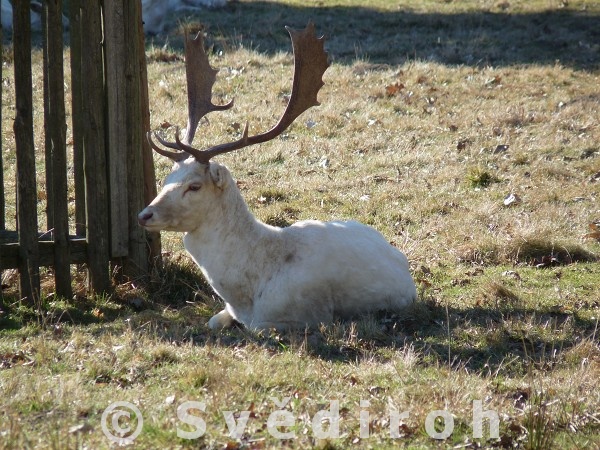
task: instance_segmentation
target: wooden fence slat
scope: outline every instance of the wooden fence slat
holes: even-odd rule
[[[19,243],[10,243],[0,244],[0,248],[2,252],[2,261],[0,261],[0,270],[14,268],[18,268],[20,263],[20,252]],[[87,243],[85,238],[72,237],[70,241],[70,256],[72,264],[83,264],[87,262]],[[54,266],[55,251],[54,250],[55,246],[54,242],[41,240],[38,244],[39,252],[39,266]]]
[[[45,183],[46,207],[46,230],[52,230],[54,226],[54,211],[52,206],[54,195],[54,186],[52,174],[52,152],[53,154],[52,133],[49,128],[51,122],[49,105],[51,100],[48,86],[48,77],[47,72],[49,63],[49,59],[48,48],[47,38],[48,34],[47,25],[47,6],[43,6],[41,11],[42,27],[43,71],[43,92],[44,132],[44,152],[46,172]]]
[[[45,85],[47,92],[45,96],[46,100],[44,104],[45,113],[46,146],[46,152],[50,153],[49,163],[46,167],[47,178],[51,179],[53,188],[52,197],[48,198],[49,203],[48,210],[52,212],[53,223],[54,257],[54,266],[55,288],[56,294],[64,298],[72,298],[70,267],[68,205],[67,195],[68,193],[67,176],[66,133],[64,85],[63,47],[62,0],[45,0],[44,5],[45,24],[44,28],[45,38],[45,47],[44,52],[48,57],[44,58],[45,64],[44,71]]]
[[[141,87],[141,74],[142,54],[145,58],[145,48],[138,38],[143,31],[141,11],[141,3],[137,1],[125,2],[124,15],[125,28],[124,32],[128,53],[126,69],[127,97],[127,111],[126,115],[127,127],[130,131],[127,136],[127,146],[130,150],[128,154],[127,165],[130,176],[128,180],[128,208],[129,240],[128,257],[124,268],[125,274],[131,277],[137,277],[147,274],[149,265],[148,256],[148,247],[144,230],[138,225],[137,214],[145,207],[144,182],[144,172],[142,152],[145,140],[145,130],[143,120],[144,110],[148,110],[148,104],[143,102],[147,99],[143,95]]]
[[[4,230],[6,227],[5,217],[6,213],[5,192],[4,187],[4,175],[3,156],[2,139],[0,139],[0,230]],[[3,31],[0,25],[0,55],[3,55]],[[0,64],[0,80],[3,80],[3,64]],[[1,135],[2,115],[2,108],[0,107],[0,133]],[[2,86],[0,86],[0,106],[2,105]],[[0,24],[2,14],[0,10]]]
[[[2,139],[0,139],[0,230],[5,230],[6,226],[5,218],[6,214],[5,194],[4,185],[4,176],[3,153]],[[2,134],[2,87],[0,84],[0,137]],[[0,25],[0,59],[3,54],[3,31]],[[3,80],[3,63],[0,63],[0,80]],[[0,265],[1,267],[3,255],[0,248]],[[0,301],[3,296],[3,291],[0,286]],[[0,9],[0,23],[1,25],[2,14]]]
[[[140,84],[142,105],[142,125],[144,133],[150,130],[150,118],[149,101],[146,57],[145,50],[145,38],[142,27],[137,37],[140,50],[139,57]],[[148,205],[157,195],[156,177],[153,157],[154,153],[146,139],[142,139],[141,148],[142,153],[144,180],[144,206]],[[148,259],[151,266],[156,265],[161,263],[161,241],[159,232],[145,232],[146,240],[149,252]],[[142,2],[138,2],[140,7]]]
[[[78,236],[86,236],[85,179],[83,165],[83,114],[82,109],[83,105],[82,76],[82,71],[83,61],[81,47],[81,41],[82,37],[81,28],[81,0],[69,0],[69,18],[71,86],[71,106],[72,128],[73,154],[73,164],[75,199],[75,231]]]
[[[13,6],[13,40],[16,106],[16,116],[14,122],[14,130],[16,143],[17,165],[17,213],[19,237],[20,264],[19,268],[20,276],[20,296],[31,301],[38,300],[40,289],[39,266],[39,252],[37,236],[37,201],[35,152],[33,137],[32,71],[31,64],[30,1],[17,1]]]
[[[110,234],[111,258],[125,257],[128,253],[128,221],[123,219],[128,217],[127,205],[129,178],[136,174],[129,173],[127,165],[128,154],[133,150],[128,147],[127,137],[136,131],[127,128],[127,113],[128,109],[127,84],[126,79],[131,75],[127,69],[128,63],[128,51],[127,47],[131,44],[124,34],[125,30],[123,0],[105,0],[104,7],[105,65],[105,72],[107,96],[107,115],[111,118],[107,125],[108,163],[110,209]]]
[[[81,72],[82,90],[85,95],[82,111],[83,115],[84,167],[86,186],[86,212],[88,251],[88,265],[90,288],[95,293],[109,292],[111,286],[109,270],[109,237],[107,169],[105,137],[104,108],[103,40],[100,3],[95,1],[82,1],[81,6],[81,25],[86,37],[81,39],[82,74]]]

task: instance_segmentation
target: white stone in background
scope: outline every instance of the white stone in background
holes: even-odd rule
[[[204,8],[218,8],[226,5],[227,0],[142,0],[142,13],[145,33],[150,34],[159,34],[164,32],[170,20],[173,21],[175,14],[182,14],[196,12],[200,11]]]

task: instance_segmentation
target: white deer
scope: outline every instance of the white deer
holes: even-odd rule
[[[227,167],[209,160],[216,155],[273,139],[284,131],[302,112],[318,104],[317,93],[323,84],[322,76],[328,65],[323,38],[315,38],[314,24],[310,23],[304,31],[289,30],[294,50],[295,66],[292,94],[287,107],[278,124],[269,131],[249,137],[247,124],[242,139],[201,151],[190,146],[200,119],[209,112],[231,108],[233,102],[219,106],[211,103],[211,93],[217,71],[211,68],[200,37],[193,39],[186,37],[186,64],[189,116],[185,139],[181,142],[178,129],[175,142],[168,142],[153,133],[162,145],[175,149],[167,150],[156,145],[148,132],[148,140],[157,152],[175,161],[173,170],[166,178],[162,191],[138,216],[139,223],[149,231],[167,230],[185,232],[184,245],[214,290],[225,302],[225,308],[208,321],[210,329],[220,329],[239,322],[249,328],[257,330],[303,328],[381,310],[397,311],[413,303],[417,296],[406,256],[394,247],[377,230],[353,221],[302,221],[285,228],[278,228],[262,223],[251,214]]]

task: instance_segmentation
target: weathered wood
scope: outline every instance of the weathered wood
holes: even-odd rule
[[[2,139],[0,139],[0,230],[4,230],[6,227],[5,217],[6,211],[5,195],[4,186],[4,173],[2,145]],[[3,31],[0,25],[0,55],[3,55]],[[3,78],[3,64],[0,64],[0,80],[4,79]],[[1,136],[2,113],[2,109],[0,106],[0,134]],[[0,82],[0,105],[2,105],[2,85]],[[1,10],[0,12],[0,24],[1,22]],[[1,289],[0,292],[1,295]]]
[[[128,170],[127,163],[128,154],[140,150],[129,147],[128,136],[136,131],[127,128],[128,102],[132,101],[128,96],[128,78],[132,78],[128,62],[128,47],[133,45],[125,34],[124,11],[124,0],[105,0],[104,17],[105,43],[105,70],[107,97],[107,114],[110,120],[107,124],[108,165],[110,212],[110,234],[111,258],[126,257],[128,253],[128,207],[127,203],[128,195],[129,179],[135,175]]]
[[[50,102],[47,71],[49,58],[47,40],[47,7],[43,6],[41,12],[42,32],[43,66],[43,82],[44,126],[44,152],[46,172],[45,182],[46,208],[46,230],[52,230],[54,226],[54,212],[52,205],[54,194],[54,190],[53,177],[51,176],[52,164],[52,134],[49,128],[51,123],[49,106]]]
[[[140,60],[139,68],[140,72],[140,83],[142,106],[142,125],[145,138],[145,133],[150,130],[150,118],[149,101],[146,57],[145,50],[145,37],[143,32],[138,34],[140,52],[139,56]],[[142,142],[142,152],[144,180],[144,206],[148,205],[157,195],[156,177],[153,158],[154,154],[147,140],[143,137]],[[159,232],[145,232],[149,252],[148,259],[151,266],[156,265],[161,263],[161,241]]]
[[[0,230],[0,244],[11,244],[18,243],[18,231],[10,230]],[[45,232],[37,232],[37,240],[40,242],[53,242],[52,236]],[[70,240],[74,240],[85,239],[85,237],[76,235],[69,235],[68,238]]]
[[[14,3],[13,12],[13,42],[15,81],[16,113],[14,124],[17,160],[17,213],[19,236],[19,247],[20,261],[19,265],[20,279],[20,297],[33,301],[39,299],[40,284],[39,273],[39,250],[37,238],[37,200],[35,154],[33,134],[32,76],[31,59],[30,14],[30,2],[24,0]]]
[[[23,296],[32,299],[39,298],[39,265],[54,265],[56,292],[62,296],[71,296],[70,263],[88,263],[90,290],[99,293],[111,290],[109,262],[111,256],[121,258],[125,275],[136,278],[147,274],[150,250],[153,257],[160,257],[160,241],[156,232],[148,237],[137,223],[137,214],[156,194],[152,154],[145,139],[145,132],[149,127],[147,80],[140,0],[106,0],[102,2],[70,0],[71,78],[76,217],[76,239],[68,235],[67,171],[62,28],[61,8],[63,0],[45,0],[43,13],[44,117],[47,194],[47,223],[51,230],[51,243],[38,234],[36,164],[33,137],[31,67],[31,39],[29,27],[29,1],[14,2],[14,20],[15,84],[17,103],[14,127],[17,144],[17,214],[18,242],[6,242],[4,233],[0,233],[0,269],[18,266],[21,274],[20,288]],[[0,231],[5,225],[5,214],[1,203]]]
[[[0,139],[0,230],[4,230],[6,227],[5,216],[6,212],[4,182],[4,175],[3,156],[2,139]],[[2,134],[2,93],[3,83],[0,83],[0,137]],[[1,24],[2,14],[0,9],[0,55],[3,55],[3,30]],[[0,81],[3,80],[3,64],[0,64]],[[2,263],[2,252],[0,248],[0,266]],[[0,286],[0,299],[2,298],[3,292]]]
[[[69,27],[70,42],[71,97],[72,136],[73,146],[73,164],[75,199],[75,226],[76,234],[82,236],[86,236],[85,185],[85,179],[83,165],[83,119],[82,106],[84,101],[82,87],[82,67],[84,64],[81,48],[81,0],[69,0],[70,28]]]
[[[86,214],[88,249],[88,265],[90,289],[97,293],[110,291],[108,224],[108,195],[104,113],[103,40],[100,3],[93,1],[82,1],[81,6],[81,25],[86,37],[81,40],[82,60],[82,90],[85,94],[85,100],[82,105],[84,153],[84,169],[86,181]]]
[[[141,88],[141,54],[145,55],[145,47],[141,46],[139,37],[143,30],[140,1],[124,1],[125,22],[124,36],[128,44],[128,55],[126,68],[127,98],[127,112],[126,116],[128,133],[127,138],[127,146],[130,150],[127,156],[127,165],[129,174],[128,185],[129,252],[124,269],[124,274],[130,277],[139,277],[148,274],[148,249],[143,228],[137,223],[137,214],[145,207],[143,155],[142,157],[145,130],[143,124],[144,109],[148,109],[147,103],[143,103],[144,99]]]
[[[149,248],[144,230],[137,224],[137,214],[146,204],[146,183],[147,171],[145,167],[144,154],[146,148],[145,132],[148,128],[149,120],[146,73],[145,52],[140,1],[105,0],[106,78],[107,82],[108,114],[112,121],[108,124],[109,148],[109,162],[111,209],[111,257],[128,256],[121,261],[124,275],[131,278],[136,278],[147,274],[149,262]],[[151,184],[155,187],[154,173],[152,165]],[[156,248],[157,239],[152,247]]]
[[[15,242],[8,243],[0,243],[0,251],[3,257],[0,263],[0,270],[4,270],[19,267],[21,263],[20,250],[20,244]],[[85,238],[72,238],[70,241],[70,264],[82,264],[87,262],[87,243]],[[41,241],[38,243],[39,253],[39,266],[50,266],[54,265],[55,244],[51,241]]]
[[[48,211],[52,213],[52,234],[54,242],[54,264],[55,290],[58,295],[64,298],[72,298],[72,293],[70,269],[71,260],[69,252],[69,239],[68,200],[66,140],[66,134],[63,57],[62,0],[45,0],[44,5],[44,14],[45,20],[44,73],[46,93],[44,106],[45,112],[45,126],[47,151],[50,155],[47,161],[46,170],[46,178],[52,180],[52,196],[48,198]]]

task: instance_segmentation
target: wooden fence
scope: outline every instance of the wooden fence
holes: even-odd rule
[[[37,299],[40,293],[40,266],[53,266],[56,295],[68,298],[72,296],[71,264],[87,264],[88,287],[94,293],[111,291],[113,270],[118,267],[123,275],[134,278],[141,277],[148,272],[152,259],[160,254],[159,236],[147,234],[137,223],[137,214],[156,194],[152,155],[144,137],[149,121],[146,69],[140,0],[68,0],[68,38],[70,70],[70,104],[65,103],[65,87],[62,0],[44,0],[42,41],[43,63],[43,130],[34,130],[43,134],[43,149],[36,155],[33,120],[34,112],[32,76],[32,41],[29,0],[13,1],[13,34],[15,109],[14,126],[14,149],[16,153],[16,217],[14,230],[7,230],[7,205],[11,204],[5,193],[6,171],[0,179],[0,269],[19,268],[20,298]],[[45,197],[46,231],[39,230],[38,205]],[[0,158],[13,149],[0,148]],[[44,167],[45,177],[35,173]],[[40,187],[39,178],[45,179],[45,185]],[[72,139],[66,140],[68,126]]]

